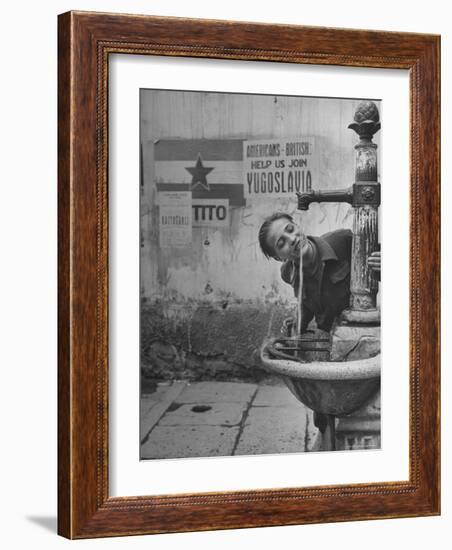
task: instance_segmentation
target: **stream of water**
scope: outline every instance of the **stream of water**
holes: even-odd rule
[[[299,253],[299,267],[298,265],[299,273],[299,280],[297,302],[296,329],[297,336],[301,336],[302,311],[303,282],[303,261],[302,252],[304,247],[303,245],[306,238],[303,233],[303,242],[300,238]]]

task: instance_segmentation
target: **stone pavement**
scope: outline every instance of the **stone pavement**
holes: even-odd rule
[[[193,382],[176,381],[158,384],[156,392],[141,395],[141,459],[150,459],[266,454],[301,452],[312,449],[318,432],[313,423],[312,412],[298,401],[282,383],[278,385],[255,384],[236,382]]]

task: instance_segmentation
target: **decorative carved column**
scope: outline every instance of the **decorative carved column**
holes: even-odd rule
[[[368,258],[371,253],[378,250],[378,207],[380,203],[380,186],[378,182],[377,145],[372,142],[373,135],[381,128],[377,106],[372,101],[361,102],[356,111],[353,123],[348,126],[357,133],[360,139],[359,143],[355,147],[355,182],[353,186],[353,201],[354,213],[351,276],[351,286],[350,309],[343,312],[343,318],[346,322],[363,323],[380,323],[380,313],[376,305],[376,296],[378,289],[378,281],[367,263]]]
[[[380,347],[380,313],[376,306],[376,296],[378,288],[378,281],[367,264],[368,256],[378,249],[378,208],[380,204],[380,186],[378,179],[377,145],[372,142],[373,135],[380,129],[379,112],[374,102],[363,102],[357,108],[353,123],[348,126],[358,134],[360,141],[355,147],[355,182],[353,186],[353,198],[354,215],[351,272],[351,288],[350,309],[343,312],[342,317],[345,322],[354,323],[354,326],[346,326],[338,327],[333,337],[332,356],[339,360],[344,353],[350,349],[350,344],[359,341],[359,345],[353,348],[353,352],[345,357],[349,360],[378,352]],[[381,447],[380,434],[381,430],[380,389],[375,395],[356,412],[338,420],[336,428],[336,449],[376,449]]]

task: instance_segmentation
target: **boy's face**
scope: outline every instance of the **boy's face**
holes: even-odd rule
[[[300,246],[303,247],[307,244],[306,238],[298,225],[286,218],[281,218],[272,222],[269,228],[267,236],[267,242],[271,249],[273,257],[281,261],[284,261],[288,259],[294,260],[298,260],[300,256]]]

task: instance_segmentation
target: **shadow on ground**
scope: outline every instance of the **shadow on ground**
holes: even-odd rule
[[[25,519],[39,526],[48,531],[55,533],[57,532],[57,518],[54,516],[29,516]]]

